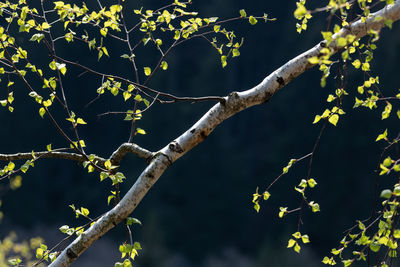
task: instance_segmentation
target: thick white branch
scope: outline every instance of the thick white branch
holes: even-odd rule
[[[267,101],[281,88],[298,76],[313,66],[307,59],[319,55],[322,48],[326,46],[326,42],[322,42],[309,50],[291,60],[265,78],[260,84],[251,89],[241,92],[233,92],[227,96],[224,104],[219,103],[215,105],[197,122],[192,127],[162,149],[154,156],[148,167],[144,170],[135,183],[123,198],[120,203],[102,217],[91,227],[78,237],[65,249],[50,266],[68,266],[73,262],[94,242],[129,215],[133,211],[144,196],[168,167],[171,164],[201,142],[222,122],[231,116],[249,107],[263,103]],[[400,0],[398,0],[392,5],[388,6],[381,10],[371,15],[364,23],[357,21],[334,35],[333,39],[350,34],[356,35],[358,39],[366,35],[370,29],[378,30],[384,27],[384,20],[376,21],[375,18],[379,16],[385,19],[390,19],[394,21],[400,20]],[[329,45],[335,53],[339,50],[334,41]]]

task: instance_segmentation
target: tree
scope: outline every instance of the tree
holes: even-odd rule
[[[135,9],[136,24],[130,25],[131,21],[128,17],[129,3],[122,1],[109,6],[100,2],[88,4],[70,4],[59,1],[48,3],[42,1],[40,6],[31,6],[22,1],[16,3],[0,2],[6,23],[1,29],[0,73],[6,77],[7,96],[0,103],[11,112],[18,112],[13,108],[15,86],[19,83],[28,89],[29,95],[38,108],[39,116],[49,120],[58,133],[64,140],[64,146],[55,149],[49,144],[46,151],[0,155],[0,159],[8,162],[0,172],[3,180],[9,179],[12,184],[18,182],[18,174],[27,172],[41,158],[58,158],[80,162],[88,172],[98,172],[101,180],[110,180],[115,191],[108,197],[108,202],[114,201],[114,208],[94,219],[89,218],[89,209],[72,207],[76,215],[88,218],[89,224],[77,228],[61,227],[61,231],[71,237],[77,236],[74,241],[59,253],[42,246],[36,252],[38,259],[51,259],[51,266],[68,266],[98,239],[119,223],[124,222],[129,237],[129,225],[140,222],[129,216],[167,168],[186,153],[206,139],[216,127],[230,117],[247,108],[267,102],[279,90],[305,71],[317,65],[322,72],[321,86],[325,86],[333,64],[340,65],[338,76],[342,77],[348,63],[365,73],[365,81],[359,88],[354,107],[364,106],[374,110],[380,101],[386,103],[382,119],[388,118],[399,95],[385,98],[378,86],[380,80],[370,74],[370,62],[376,46],[374,42],[379,38],[379,30],[400,19],[400,1],[331,1],[326,7],[312,10],[306,8],[304,0],[298,2],[294,15],[299,21],[297,28],[299,33],[307,29],[307,23],[315,12],[329,11],[331,22],[336,23],[331,31],[322,32],[323,40],[312,48],[291,60],[265,78],[260,84],[251,89],[241,92],[231,92],[228,96],[180,97],[150,87],[149,83],[157,72],[168,69],[168,56],[173,49],[191,39],[204,39],[220,53],[222,68],[227,65],[229,59],[240,55],[239,49],[242,45],[233,32],[223,26],[233,20],[245,20],[254,26],[259,20],[271,21],[266,14],[259,17],[246,14],[242,9],[238,17],[221,21],[217,18],[202,18],[188,9],[189,2],[175,2],[155,10]],[[97,90],[99,99],[108,91],[115,96],[122,94],[124,100],[132,106],[126,111],[108,112],[102,115],[119,114],[132,124],[128,143],[122,143],[109,158],[87,153],[85,141],[80,132],[86,121],[85,114],[75,114],[66,95],[69,71],[77,69],[94,76],[94,82],[100,80],[100,86]],[[332,250],[332,256],[322,259],[325,264],[334,265],[339,258],[347,267],[358,258],[365,260],[366,249],[377,253],[381,266],[385,266],[387,257],[397,257],[397,239],[400,235],[397,229],[399,185],[395,184],[392,189],[385,189],[381,195],[385,199],[384,204],[368,223],[359,221],[359,233],[348,232],[338,249]],[[152,152],[133,143],[134,137],[147,132],[137,126],[138,122],[155,103],[174,103],[180,101],[196,102],[211,101],[218,102],[186,131],[157,152]],[[125,175],[119,171],[122,160],[129,152],[145,160],[149,164],[124,196],[120,197],[119,184],[125,181]],[[344,112],[341,101],[349,94],[345,89],[344,79],[340,77],[336,92],[328,96],[328,102],[337,104],[315,117],[314,123],[325,121],[321,133],[329,122],[336,126]],[[131,68],[134,81],[124,74],[114,74],[112,70],[98,70],[101,60],[110,55],[116,43],[122,43],[130,52],[121,55],[121,59]],[[384,175],[400,172],[399,160],[385,155],[398,144],[399,137],[389,139],[390,128],[378,136],[377,141],[384,140],[388,143],[382,154],[379,174]],[[319,204],[306,198],[306,189],[316,187],[316,181],[309,175],[295,188],[302,196],[300,208],[291,210],[285,207],[280,208],[280,217],[309,207],[313,212],[319,212]],[[267,200],[271,195],[268,189],[297,162],[310,158],[310,167],[319,138],[312,152],[300,158],[291,160],[277,179],[262,192],[256,191],[253,196],[254,209],[259,212],[261,199]],[[84,63],[69,59],[71,55],[60,48],[65,45],[69,50],[74,45],[80,49],[85,45],[96,53],[97,61]],[[116,266],[129,266],[140,248],[140,244],[128,239],[119,249],[126,259]],[[302,243],[308,243],[310,238],[299,230],[289,239],[288,246],[299,253]],[[143,45],[157,49],[158,57],[140,58],[137,52]],[[342,258],[342,251],[351,244],[359,245],[361,249],[348,259]],[[17,42],[20,35],[36,45],[24,47]],[[44,53],[46,60],[37,59],[33,53]],[[20,265],[18,258],[9,262],[14,265]],[[349,10],[358,11],[359,15],[350,15]],[[21,166],[13,162],[27,160]],[[133,33],[140,34],[141,38],[135,39]],[[379,248],[388,253],[379,254]]]

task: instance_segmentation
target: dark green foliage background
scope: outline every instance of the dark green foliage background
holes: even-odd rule
[[[319,88],[320,73],[315,68],[289,84],[268,103],[248,110],[231,118],[213,132],[205,142],[186,155],[169,169],[132,214],[144,224],[133,228],[134,238],[142,243],[145,252],[138,259],[138,266],[157,266],[171,255],[183,255],[185,262],[174,266],[201,266],[209,255],[220,255],[228,248],[233,248],[252,261],[250,266],[299,266],[299,256],[285,248],[289,235],[297,230],[297,214],[278,219],[279,206],[297,207],[300,202],[299,195],[293,189],[307,173],[307,162],[300,162],[272,188],[270,201],[263,203],[259,215],[252,208],[251,197],[257,186],[263,189],[279,174],[290,158],[298,158],[310,152],[321,125],[312,125],[313,117],[330,105],[324,101],[334,89],[334,80],[330,79],[326,88]],[[214,49],[202,40],[188,42],[169,55],[169,70],[155,77],[150,86],[160,90],[182,96],[225,95],[232,91],[249,89],[285,62],[315,45],[321,38],[319,31],[326,28],[325,14],[319,14],[310,22],[308,31],[301,35],[297,34],[292,14],[295,8],[295,1],[278,2],[254,1],[203,0],[194,2],[192,9],[199,11],[201,16],[217,16],[226,18],[238,15],[239,9],[245,8],[248,14],[260,15],[264,12],[279,20],[274,22],[252,26],[246,22],[236,22],[226,26],[235,29],[236,35],[246,39],[239,58],[230,61],[225,69],[220,68],[219,57]],[[307,266],[318,266],[323,256],[339,242],[342,232],[354,224],[354,220],[368,218],[371,208],[375,178],[374,173],[383,144],[374,142],[377,135],[390,125],[398,124],[398,120],[380,121],[382,106],[373,111],[352,108],[354,96],[349,96],[345,101],[347,115],[341,117],[337,127],[329,126],[324,134],[314,162],[312,174],[319,184],[308,196],[322,206],[319,215],[304,209],[302,232],[310,235],[311,242],[303,260]],[[72,204],[89,208],[93,217],[107,210],[106,197],[112,189],[108,182],[99,183],[98,175],[89,175],[77,163],[54,160],[41,160],[24,177],[22,189],[2,195],[5,217],[0,230],[0,235],[5,235],[9,229],[22,228],[28,231],[37,225],[56,228],[64,224],[77,225],[84,221],[76,221],[67,205]],[[69,73],[73,78],[67,84],[67,95],[73,111],[83,115],[89,126],[82,127],[81,136],[87,142],[87,152],[106,157],[129,137],[129,125],[119,117],[111,115],[98,120],[96,114],[112,110],[120,110],[121,96],[114,98],[108,94],[87,108],[83,107],[95,97],[100,81],[91,75],[73,76]],[[0,153],[11,153],[43,150],[49,142],[55,147],[65,145],[48,121],[40,119],[36,106],[31,103],[26,90],[21,85],[16,91],[15,113],[1,110]],[[136,143],[155,152],[187,129],[211,107],[213,103],[179,103],[172,105],[156,105],[146,113],[139,126],[147,131],[148,135],[136,137]],[[380,74],[381,88],[388,96],[399,88],[400,28],[395,23],[393,30],[384,29],[372,65],[373,73]],[[141,161],[130,155],[122,163],[122,170],[128,178],[122,189],[125,193],[146,165]],[[126,73],[126,68],[119,65],[120,48],[109,46],[109,53],[117,59],[103,59],[112,71]],[[96,55],[83,48],[75,51],[59,52],[81,62]],[[347,90],[353,93],[363,78],[349,67],[349,82]],[[107,236],[119,242],[124,239],[124,228],[120,225]],[[163,1],[139,1],[138,5],[153,9],[162,5]],[[389,177],[383,177],[381,185],[391,181]],[[0,88],[0,96],[4,97],[6,90]],[[139,59],[148,55],[136,55]]]

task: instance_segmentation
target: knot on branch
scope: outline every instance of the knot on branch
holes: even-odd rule
[[[174,152],[179,153],[183,153],[184,151],[177,141],[173,140],[175,141],[172,141],[169,145],[169,149]]]
[[[228,100],[233,99],[231,98],[238,99],[239,97],[238,92],[236,91],[232,91],[228,96]]]

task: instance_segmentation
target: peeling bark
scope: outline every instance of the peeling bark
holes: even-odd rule
[[[137,206],[148,191],[170,165],[200,143],[221,123],[228,118],[237,113],[252,106],[264,103],[270,99],[278,90],[286,85],[298,76],[309,69],[314,66],[307,59],[319,55],[322,48],[326,47],[326,43],[321,42],[309,50],[291,60],[272,73],[256,86],[246,91],[240,92],[231,92],[225,99],[225,103],[222,102],[215,105],[206,113],[191,127],[185,132],[156,153],[147,167],[141,174],[135,183],[122,199],[119,204],[104,215],[91,227],[73,241],[57,258],[50,266],[68,266],[73,262],[88,248],[99,238],[129,215]],[[340,31],[332,37],[335,41],[338,37],[344,37],[349,34],[353,34],[358,38],[365,36],[370,29],[379,30],[384,27],[384,19],[390,19],[394,21],[400,20],[400,0],[397,0],[394,4],[383,9],[371,15],[364,23],[357,21]],[[328,46],[335,52],[340,51],[333,40]],[[375,21],[376,16],[382,16],[383,20]]]

